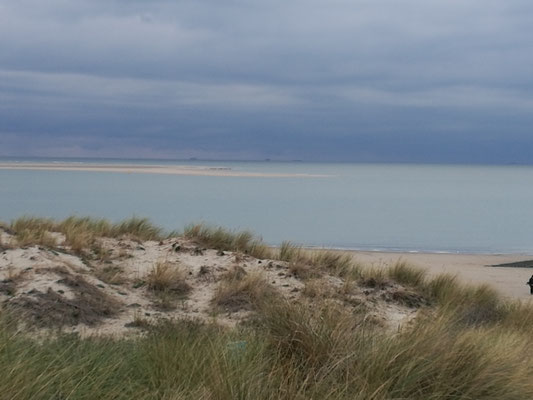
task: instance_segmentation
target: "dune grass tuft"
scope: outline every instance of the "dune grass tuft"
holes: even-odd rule
[[[134,217],[114,224],[105,219],[72,216],[58,222],[51,219],[24,216],[11,222],[9,229],[14,234],[20,246],[39,245],[53,247],[58,244],[56,238],[50,233],[59,233],[65,235],[65,243],[76,253],[80,254],[86,252],[94,245],[97,238],[107,237],[114,238],[126,237],[136,240],[161,240],[167,237],[161,228],[155,226],[147,219]]]
[[[180,265],[175,264],[165,261],[161,261],[156,263],[148,274],[145,279],[149,289],[155,292],[171,292],[179,296],[186,295],[191,289],[190,285],[186,282],[186,273]]]
[[[271,300],[278,295],[275,290],[267,281],[264,276],[259,273],[243,273],[242,268],[235,268],[233,271],[223,277],[219,282],[211,301],[215,308],[221,309],[226,311],[249,310],[257,308],[260,303]]]
[[[285,241],[281,243],[279,250],[279,254],[277,258],[282,261],[295,262],[302,258],[302,248],[293,244],[289,241]]]
[[[426,272],[424,270],[416,267],[410,266],[406,261],[400,260],[387,270],[389,278],[399,283],[404,285],[408,285],[414,287],[420,287],[424,285]]]
[[[203,224],[194,224],[186,227],[184,231],[184,236],[194,241],[200,245],[209,248],[225,251],[230,251],[241,252],[259,258],[273,258],[272,251],[263,243],[261,239],[256,237],[248,231],[236,232],[225,229],[221,227],[217,227],[207,226]]]

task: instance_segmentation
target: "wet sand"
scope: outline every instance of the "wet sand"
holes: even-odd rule
[[[236,171],[226,167],[169,165],[107,164],[91,164],[65,163],[0,163],[0,170],[33,170],[56,171],[77,171],[100,172],[132,173],[153,174],[179,175],[198,176],[244,177],[295,178],[318,178],[329,177],[330,175],[311,174],[271,173]]]
[[[533,260],[533,255],[491,255],[469,254],[444,254],[422,253],[398,253],[351,251],[355,259],[362,263],[379,267],[393,264],[400,259],[425,269],[430,277],[445,273],[456,275],[463,282],[473,284],[489,284],[507,297],[527,300],[533,297],[529,292],[529,287],[525,284],[533,273],[533,268],[507,266],[492,267],[495,265]]]

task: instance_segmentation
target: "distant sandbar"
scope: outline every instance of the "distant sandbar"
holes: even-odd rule
[[[153,165],[119,164],[93,164],[71,163],[62,162],[58,163],[19,163],[13,162],[7,163],[0,163],[0,170],[33,170],[56,171],[74,171],[105,172],[155,174],[178,175],[201,176],[242,177],[248,177],[299,178],[313,178],[330,177],[331,175],[297,173],[272,173],[236,171],[228,167],[194,166],[174,165]]]

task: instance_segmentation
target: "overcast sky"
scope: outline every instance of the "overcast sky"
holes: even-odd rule
[[[191,1],[169,0],[0,0],[0,156],[58,156],[247,159],[431,162],[533,163],[533,2],[529,0],[345,0],[195,0]]]

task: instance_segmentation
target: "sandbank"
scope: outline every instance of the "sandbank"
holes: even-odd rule
[[[195,176],[245,177],[288,178],[317,178],[328,177],[331,175],[296,173],[270,173],[238,171],[225,167],[197,166],[175,165],[150,165],[128,164],[103,164],[59,163],[21,163],[5,162],[0,164],[0,170],[31,170],[54,171],[76,171],[99,172],[111,172],[122,173],[178,175]]]

